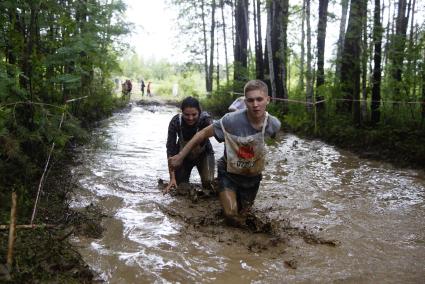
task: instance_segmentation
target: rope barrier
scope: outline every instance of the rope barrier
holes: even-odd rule
[[[308,102],[297,100],[290,99],[276,98],[271,98],[271,100],[281,101],[285,101],[299,103],[310,105],[314,105],[326,102],[327,101],[343,101],[362,102],[370,102],[389,103],[395,103],[404,104],[402,103],[411,104],[425,104],[425,100],[424,102],[416,101],[406,101],[408,102],[402,101],[392,101],[382,100],[378,101],[374,100],[367,100],[361,99],[357,100],[351,99],[334,99],[328,100],[330,99],[325,99],[315,102]]]
[[[12,106],[16,107],[14,106],[21,104],[35,105],[39,105],[52,107],[57,108],[62,110],[64,107],[51,104],[44,103],[40,103],[28,101],[29,102],[20,101],[18,102],[11,103],[5,104],[0,104],[0,107],[7,107]]]
[[[363,102],[374,102],[383,103],[404,104],[402,103],[409,104],[425,104],[425,101],[403,101],[383,100],[378,100],[351,99],[325,99],[315,102],[309,102],[298,100],[291,99],[275,98],[271,97],[270,99],[272,100],[279,101],[284,101],[298,103],[309,105],[314,105],[326,102],[327,101],[342,101]],[[243,93],[233,92],[229,92],[232,94],[244,95]]]
[[[53,105],[54,104],[43,103],[28,101],[20,101],[11,103],[4,104],[0,104],[0,107],[4,107],[13,106],[20,104],[36,105],[53,107],[56,108],[61,109],[65,108],[63,106]],[[88,98],[88,96],[85,96],[81,97],[67,100],[66,99],[65,104],[71,102],[77,101],[83,99]]]
[[[271,98],[271,100],[282,101],[292,102],[304,104],[309,105],[314,105],[322,103],[326,101],[327,100],[322,100],[315,102],[309,102],[297,100],[290,99],[276,98]]]
[[[396,101],[378,100],[368,100],[360,99],[356,100],[352,99],[334,99],[332,100],[339,101],[345,101],[368,102],[388,103],[397,103],[401,104],[405,103],[410,104],[425,104],[425,101],[421,102],[422,101]]]

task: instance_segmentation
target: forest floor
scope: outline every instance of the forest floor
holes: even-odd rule
[[[69,195],[76,182],[72,176],[69,166],[69,160],[58,162],[52,167],[41,195],[37,213],[36,224],[48,224],[48,226],[25,229],[17,229],[13,258],[14,263],[12,271],[8,271],[5,265],[0,264],[0,283],[95,283],[95,274],[83,260],[75,248],[69,243],[68,238],[74,234],[100,238],[103,229],[100,225],[103,214],[92,205],[79,212],[72,210],[69,206]],[[0,254],[3,258],[7,253],[8,230],[0,230]]]

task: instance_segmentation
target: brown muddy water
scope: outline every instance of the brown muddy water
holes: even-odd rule
[[[186,196],[162,196],[157,179],[168,180],[165,146],[168,123],[178,109],[170,107],[158,106],[144,107],[134,106],[126,112],[119,113],[104,122],[96,131],[92,143],[78,150],[78,162],[72,172],[79,182],[71,203],[76,208],[82,208],[91,203],[101,208],[106,216],[103,220],[105,231],[102,238],[96,240],[75,235],[73,241],[86,262],[108,283],[193,283],[309,283],[313,282],[376,283],[425,283],[425,176],[423,171],[398,168],[389,164],[363,159],[317,140],[305,140],[289,134],[282,135],[274,145],[268,146],[269,160],[254,208],[253,226],[247,229],[230,228],[224,225],[220,206],[214,197],[200,197],[196,203]],[[223,146],[211,138],[218,159],[222,154]],[[191,182],[199,183],[200,179],[194,169]]]

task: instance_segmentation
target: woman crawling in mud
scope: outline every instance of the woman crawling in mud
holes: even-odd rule
[[[181,114],[174,115],[169,124],[167,142],[166,146],[167,150],[167,157],[169,158],[179,153],[179,152],[195,134],[204,129],[212,124],[212,120],[210,116],[207,112],[202,111],[198,100],[192,97],[186,97],[181,104]],[[215,164],[213,148],[208,138],[200,140],[196,146],[192,146],[190,150],[182,160],[181,166],[175,169],[169,166],[170,181],[162,193],[169,193],[171,189],[175,188],[182,183],[188,183],[192,169],[196,166],[200,176],[203,187],[210,191],[214,176],[214,168]]]
[[[226,114],[219,120],[198,132],[193,137],[178,154],[169,158],[170,169],[179,169],[187,156],[209,138],[215,136],[218,142],[225,142],[224,156],[218,162],[219,198],[228,224],[236,226],[245,225],[246,215],[252,206],[258,191],[264,168],[266,156],[264,138],[274,138],[282,125],[279,120],[266,112],[266,108],[270,101],[267,85],[259,80],[251,80],[245,85],[244,90],[246,109]]]

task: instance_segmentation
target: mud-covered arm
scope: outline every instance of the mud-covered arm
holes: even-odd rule
[[[164,194],[168,193],[172,188],[177,186],[176,182],[175,173],[174,169],[172,168],[168,159],[172,156],[176,155],[178,153],[179,149],[177,141],[178,122],[178,118],[176,115],[169,123],[167,139],[166,145],[167,151],[167,158],[168,166],[170,181],[167,186],[163,191]]]
[[[213,125],[209,125],[209,126],[196,133],[193,137],[178,154],[174,156],[169,158],[169,164],[173,169],[179,167],[184,159],[195,146],[198,145],[207,139],[213,136],[214,134],[214,130]]]
[[[164,188],[163,193],[164,194],[169,193],[171,189],[176,188],[177,186],[176,178],[175,177],[175,173],[174,169],[170,166],[170,162],[168,160],[168,167],[169,171],[170,181],[166,187]]]

